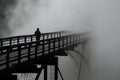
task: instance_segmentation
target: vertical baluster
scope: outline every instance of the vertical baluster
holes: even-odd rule
[[[64,47],[64,37],[62,37],[63,42],[62,46],[63,44],[63,49]]]
[[[50,35],[51,35],[51,38],[54,38],[52,36],[52,32]]]
[[[77,33],[75,37],[76,37],[76,45],[77,43]]]
[[[55,41],[56,41],[54,37],[53,42],[53,51],[54,53],[56,48],[55,47]]]
[[[26,35],[24,38],[24,43],[26,43]]]
[[[1,47],[3,47],[3,40],[1,38]],[[1,51],[0,49],[2,55],[3,51],[1,48]]]
[[[47,34],[47,39],[49,39],[49,34]]]
[[[33,40],[33,38],[31,34],[30,39],[31,37],[31,43]]]
[[[0,40],[0,48],[1,46],[1,38]]]
[[[6,58],[6,69],[9,69],[9,62],[10,64],[9,60],[10,56],[9,57],[10,49],[10,48],[7,49]]]
[[[37,59],[37,55],[38,45],[40,43],[36,42],[35,51],[35,61]]]
[[[56,33],[56,37],[58,38],[58,33]]]
[[[79,44],[79,34],[77,34],[77,44]]]
[[[24,43],[26,43],[26,35],[24,38]],[[25,47],[27,47],[26,44]]]
[[[72,43],[71,41],[73,40],[71,40],[72,38],[70,34],[69,39],[70,37],[69,43],[71,47]]]
[[[1,47],[3,47],[3,39],[1,39]]]
[[[52,40],[47,41],[49,42],[48,45],[48,52],[50,55],[50,47],[51,49],[50,41]]]
[[[58,47],[60,51],[61,45],[61,37],[59,37],[58,40]]]
[[[44,50],[45,45],[44,42],[45,44],[44,37],[44,33],[43,36],[43,43],[42,41],[43,45],[42,46],[43,56],[44,54],[45,50],[44,52],[45,48]]]
[[[31,44],[28,44],[28,61],[30,61],[30,54]]]
[[[54,33],[54,39],[56,37],[56,33]]]
[[[21,46],[18,46],[18,64],[22,63],[21,62]]]
[[[60,38],[62,36],[62,32],[60,32],[59,34]]]
[[[17,37],[17,44],[19,44],[19,37]]]
[[[79,44],[81,41],[81,32],[79,35]]]
[[[68,40],[69,39],[67,35],[66,39],[67,37],[67,42],[66,40],[67,46],[66,47],[70,46],[69,45]]]
[[[72,45],[74,45],[74,34],[72,37],[73,40]]]
[[[10,47],[12,44],[12,38],[9,38]]]

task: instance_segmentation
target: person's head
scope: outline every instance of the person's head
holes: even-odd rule
[[[39,28],[37,28],[37,31],[39,31]]]

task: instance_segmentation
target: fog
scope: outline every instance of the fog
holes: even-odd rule
[[[8,23],[10,27],[12,30],[12,35],[29,34],[33,33],[37,27],[39,27],[42,33],[43,32],[57,31],[64,30],[69,30],[80,31],[84,31],[88,28],[84,27],[80,29],[79,30],[79,26],[86,26],[86,23],[84,21],[86,18],[88,13],[86,12],[88,11],[83,9],[88,5],[81,3],[85,1],[81,0],[74,0],[76,1],[70,0],[37,0],[18,0],[17,5],[14,10],[11,18],[10,19]]]
[[[94,39],[93,37],[93,42],[91,42],[93,50],[93,52],[91,54],[92,61],[91,62],[93,71],[92,80],[119,80],[120,78],[119,76],[120,70],[119,71],[120,64],[120,46],[119,40],[120,42],[120,35],[119,37],[120,31],[120,18],[119,13],[120,15],[120,9],[119,11],[120,4],[119,6],[120,1],[116,0],[112,1],[113,0],[93,0],[93,2],[91,2],[91,6],[92,4],[90,11],[91,9],[91,13],[93,20],[92,18],[93,28],[93,33]]]
[[[120,15],[120,8],[119,10],[120,4],[119,6],[120,2],[119,0],[19,0],[13,5],[17,5],[13,8],[10,4],[9,12],[8,9],[5,9],[8,14],[7,15],[11,14],[9,18],[8,16],[8,20],[5,24],[1,19],[1,23],[7,25],[7,27],[0,26],[0,34],[6,36],[5,32],[9,31],[11,36],[13,35],[30,34],[34,33],[34,32],[38,26],[42,32],[58,31],[63,30],[68,30],[76,32],[80,32],[89,31],[91,32],[90,37],[90,43],[89,41],[90,46],[90,50],[88,54],[90,54],[90,69],[91,73],[89,74],[90,76],[89,80],[119,80],[120,78],[120,61],[120,53],[120,35],[119,37],[120,31]],[[74,63],[70,60],[71,61],[70,65]],[[75,69],[74,71],[76,72],[76,67],[74,67]],[[73,80],[73,76],[71,79]],[[88,79],[84,79],[82,80],[86,80]]]

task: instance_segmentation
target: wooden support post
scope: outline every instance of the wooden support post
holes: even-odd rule
[[[55,65],[55,80],[58,80],[58,57],[55,62],[56,62]]]
[[[45,63],[44,68],[44,80],[47,80],[48,76],[47,78],[47,65]]]

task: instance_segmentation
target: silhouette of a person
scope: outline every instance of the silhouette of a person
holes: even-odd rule
[[[39,41],[40,39],[41,33],[38,27],[36,31],[35,30],[36,41]]]

